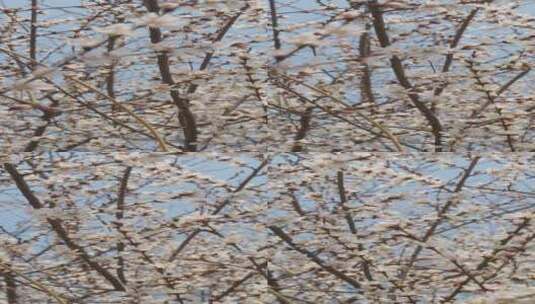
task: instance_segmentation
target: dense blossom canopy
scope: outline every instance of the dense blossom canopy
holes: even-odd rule
[[[0,110],[2,116],[0,142],[4,153],[27,151],[115,151],[142,150],[322,152],[341,151],[533,151],[533,113],[535,106],[529,84],[534,81],[531,69],[534,48],[532,40],[535,7],[526,0],[440,1],[436,0],[362,1],[349,0],[315,1],[296,0],[170,1],[144,0],[76,1],[74,6],[56,7],[38,1],[34,11],[24,5],[3,7],[1,17],[2,23],[0,56],[2,60]]]
[[[265,156],[246,154],[232,157],[206,153],[193,155],[58,153],[9,158],[0,171],[0,253],[4,290],[12,290],[13,303],[36,303],[57,297],[59,303],[450,303],[461,303],[481,297],[495,304],[500,299],[533,299],[535,229],[533,222],[535,195],[533,184],[535,161],[532,156],[489,154],[475,156],[363,153],[336,154],[278,154]]]
[[[345,303],[380,304],[415,303],[532,304],[535,300],[534,156],[535,114],[533,61],[535,29],[535,4],[526,0],[6,0],[0,2],[0,304],[53,303],[170,303]]]

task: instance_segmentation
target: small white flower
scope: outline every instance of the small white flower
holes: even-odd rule
[[[320,45],[318,37],[318,35],[313,32],[308,32],[295,37],[289,39],[289,42],[299,46],[304,45],[311,45],[318,46]]]
[[[161,16],[155,13],[148,13],[141,18],[137,20],[136,24],[141,26],[142,25],[151,27],[156,28],[160,28],[160,27],[172,29],[176,28],[180,28],[181,24],[180,18],[168,14]]]
[[[169,2],[159,3],[160,8],[165,9],[171,9],[171,10],[179,7],[181,5],[178,3]]]
[[[113,24],[105,27],[99,28],[98,28],[93,29],[97,32],[98,32],[112,36],[131,36],[133,33],[133,26],[129,24],[120,23],[116,24]]]
[[[37,80],[31,81],[24,80],[16,82],[13,86],[14,90],[19,91],[29,91],[34,92],[47,91],[51,91],[55,89],[55,87],[39,79],[35,79]]]

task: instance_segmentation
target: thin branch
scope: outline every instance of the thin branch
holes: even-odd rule
[[[262,161],[260,165],[253,170],[253,172],[243,180],[237,188],[232,191],[232,193],[237,193],[244,189],[255,176],[269,163],[269,159],[267,158]],[[186,238],[172,253],[168,259],[169,262],[173,262],[180,253],[196,236],[202,232],[202,229],[197,229],[189,235]],[[216,215],[222,210],[229,204],[231,203],[231,199],[225,199],[222,203],[217,206],[211,213],[211,215]]]
[[[465,267],[458,261],[455,258],[449,257],[444,254],[436,248],[432,247],[428,247],[428,249],[436,253],[444,258],[448,260],[456,267],[460,270],[462,274],[466,276],[480,287],[481,290],[486,291],[490,291],[484,286],[484,282],[480,282],[476,277],[477,276],[473,274]]]
[[[170,95],[174,103],[178,110],[178,118],[180,123],[183,128],[185,149],[192,152],[197,150],[196,144],[198,132],[195,118],[189,106],[189,101],[185,98],[181,96],[176,88],[172,88],[170,91]],[[157,55],[158,66],[163,83],[173,87],[175,83],[170,70],[168,53],[162,52]],[[151,43],[155,44],[159,43],[163,40],[161,30],[155,27],[149,27],[149,30]],[[154,13],[159,14],[159,6],[157,0],[144,0],[144,4],[148,11]]]
[[[456,48],[462,37],[467,28],[479,10],[479,8],[475,8],[470,12],[468,16],[464,19],[459,28],[456,32],[454,38],[450,44],[450,48]],[[443,74],[444,73],[448,72],[451,66],[453,59],[453,55],[454,54],[450,53],[446,55],[446,59],[442,69]],[[439,92],[435,91],[435,95],[440,95],[440,93],[444,88],[440,88],[442,89]]]
[[[128,166],[125,171],[121,180],[118,194],[117,203],[116,219],[119,227],[123,225],[121,221],[124,217],[125,207],[125,196],[126,196],[128,180],[132,171],[132,167]],[[119,241],[117,244],[117,250],[118,254],[117,261],[118,266],[117,271],[117,275],[120,280],[126,285],[125,268],[125,263],[122,254],[124,252],[125,246],[123,242]]]
[[[389,139],[390,139],[398,151],[404,151],[399,141],[388,128],[367,115],[361,113],[355,109],[351,107],[343,101],[337,98],[328,92],[311,85],[309,85],[299,80],[287,75],[285,75],[274,70],[271,72],[276,76],[280,76],[286,79],[297,83],[301,85],[325,96],[342,105],[346,108],[351,110],[351,112],[362,118],[371,124],[382,132]],[[317,103],[313,103],[314,105],[319,107],[323,110],[330,114],[334,113],[324,107],[320,107]],[[339,115],[336,116],[339,117]]]
[[[82,57],[89,52],[107,43],[107,39],[105,39],[88,46],[84,47],[82,51],[73,55],[66,57],[58,62],[51,64],[49,68],[43,64],[39,64],[47,69],[49,73],[50,73],[55,71],[66,65],[72,61],[78,58]],[[0,95],[1,95],[27,85],[32,82],[43,77],[40,73],[29,76],[30,77],[14,84],[0,91]]]
[[[401,60],[398,56],[394,55],[390,60],[391,66],[398,81],[402,87],[409,91],[408,96],[414,105],[424,117],[430,126],[435,139],[434,146],[435,144],[435,152],[440,152],[442,144],[441,134],[442,130],[442,126],[439,120],[435,115],[425,104],[420,101],[418,94],[412,91],[413,87],[407,77]],[[386,29],[385,23],[383,17],[383,13],[380,6],[376,0],[368,0],[368,6],[371,13],[375,31],[380,43],[381,47],[385,48],[391,45]]]
[[[516,82],[522,78],[526,75],[531,71],[531,68],[529,66],[524,70],[522,71],[506,83],[500,87],[500,89],[496,92],[496,96],[499,96],[506,91]]]
[[[458,29],[455,34],[453,39],[450,44],[450,48],[453,49],[457,47],[464,33],[475,16],[479,10],[479,8],[474,8],[469,14],[463,21]],[[454,53],[448,53],[447,55],[442,69],[442,73],[447,73],[449,70],[453,61]],[[434,96],[439,96],[443,92],[447,85],[437,87],[434,91]],[[436,112],[436,104],[437,103],[433,102],[433,112]]]
[[[421,242],[425,243],[433,236],[437,228],[442,222],[446,214],[456,201],[455,199],[449,199],[439,211],[436,219],[427,230],[423,237],[422,236]],[[468,167],[454,189],[453,193],[457,193],[461,192],[467,180],[470,176],[478,163],[481,157],[477,156],[472,159]],[[415,262],[418,258],[423,248],[423,245],[418,245],[412,254],[408,263],[400,273],[399,277],[402,281],[405,279],[412,268]]]
[[[512,85],[525,76],[531,71],[531,67],[528,66],[525,70],[522,71],[506,83],[501,86],[495,93],[495,98],[489,91],[485,91],[487,99],[487,102],[486,102],[476,110],[472,111],[469,117],[470,119],[474,119],[479,115],[490,105],[495,103],[495,99],[508,90]],[[460,138],[463,132],[470,128],[471,124],[467,124],[462,127],[458,134],[454,136],[454,138],[450,144],[450,150],[452,150]],[[481,86],[485,85],[478,73],[475,69],[472,62],[468,62],[469,68],[477,82]],[[508,127],[505,121],[501,115],[501,110],[495,107],[495,112],[499,115],[498,120],[502,125],[502,126],[507,132]],[[507,134],[507,138],[510,149],[514,150],[513,140],[511,136]],[[530,109],[526,110],[530,112]]]
[[[38,8],[37,4],[37,0],[31,0],[31,13],[30,38],[30,42],[29,55],[31,59],[36,60],[36,52],[37,42],[36,44],[37,36],[37,12]],[[32,63],[32,68],[34,64]]]
[[[5,291],[7,298],[7,303],[10,304],[17,304],[18,302],[17,287],[15,280],[15,278],[10,266],[6,265],[0,264],[0,268],[1,267],[5,268],[0,272],[0,274],[4,276]]]
[[[282,229],[276,226],[269,226],[268,229],[269,229],[286,243],[294,250],[304,255],[324,270],[350,285],[359,290],[361,289],[361,284],[354,279],[339,271],[333,267],[327,264],[315,254],[310,251],[306,249],[302,248],[295,243],[289,235],[285,233]]]
[[[278,28],[278,17],[277,13],[275,0],[269,0],[270,7],[271,23],[272,30],[273,34],[274,48],[278,51],[281,47],[281,42],[279,37],[280,31]],[[279,61],[279,58],[276,58],[277,61]]]
[[[483,270],[495,259],[497,254],[505,249],[505,245],[507,245],[514,237],[519,235],[521,231],[527,228],[531,224],[531,219],[525,218],[518,226],[503,239],[499,242],[496,248],[489,254],[484,256],[482,260],[475,269],[478,271]],[[439,303],[447,303],[452,302],[459,293],[463,290],[464,286],[470,282],[472,278],[468,277],[462,282],[447,296]]]
[[[346,192],[344,182],[344,175],[343,171],[337,171],[337,184],[339,193],[340,201],[340,205],[344,213],[344,216],[349,228],[351,233],[356,236],[357,231],[353,217],[350,211],[346,206],[347,202],[347,198],[345,192]],[[363,271],[368,281],[373,281],[373,278],[371,274],[370,267],[370,263],[367,258],[361,257],[363,261],[362,266]],[[361,252],[364,248],[362,244],[358,244],[359,250]]]
[[[47,218],[47,221],[55,232],[58,237],[62,240],[69,249],[75,253],[90,267],[103,277],[118,291],[125,291],[123,284],[102,265],[95,261],[87,252],[84,247],[76,243],[69,235],[67,230],[65,229],[61,220],[56,218]],[[21,193],[26,199],[31,206],[35,209],[40,209],[44,208],[43,204],[40,201],[34,194],[22,176],[13,164],[8,163],[4,163],[4,168],[10,175],[12,179]]]
[[[303,147],[301,142],[299,142],[305,138],[307,133],[310,128],[310,122],[312,117],[313,107],[309,106],[305,110],[301,115],[300,122],[300,126],[294,139],[294,143],[291,150],[293,152],[301,152],[303,151]]]
[[[239,280],[234,282],[229,288],[220,294],[215,296],[210,299],[210,303],[219,301],[223,298],[230,294],[238,287],[251,278],[256,274],[256,271],[252,271],[254,272],[250,272],[244,276],[244,277]]]
[[[115,91],[115,61],[113,58],[108,68],[108,73],[106,76],[106,91],[109,96],[113,98],[116,98]],[[108,39],[107,49],[108,53],[112,52],[114,48],[116,40],[117,40],[117,36],[114,36],[110,35]],[[112,111],[115,111],[119,109],[117,107],[114,103],[112,106]]]
[[[299,216],[305,216],[306,214],[306,213],[302,208],[294,192],[292,192],[294,191],[290,192],[292,206]]]
[[[296,46],[293,50],[283,55],[279,55],[275,56],[276,62],[279,63],[290,58],[296,54],[301,50],[307,48],[312,48],[313,52],[315,52],[315,46],[312,44],[302,44],[297,46]],[[340,20],[339,17],[340,15],[349,11],[353,9],[351,8],[347,8],[342,11],[334,15],[325,21],[321,22],[320,24],[325,27],[330,24],[332,23]],[[323,40],[329,37],[331,35],[327,34],[322,34],[316,39],[319,41]],[[344,22],[344,25],[348,24],[350,21],[348,20]]]
[[[22,273],[13,269],[13,268],[7,265],[0,261],[0,269],[4,273],[8,272],[13,274],[25,280],[29,283],[32,288],[36,289],[45,293],[61,304],[69,304],[70,302],[66,297],[55,292],[49,288],[39,282],[34,280]],[[18,303],[16,294],[9,293],[14,291],[13,290],[9,291],[13,282],[5,283],[10,285],[6,288],[8,288],[8,303],[13,304]],[[10,279],[14,280],[14,276],[10,274]]]
[[[376,106],[376,102],[372,87],[371,71],[365,59],[370,56],[371,51],[369,32],[365,32],[360,36],[359,45],[359,54],[361,59],[362,71],[362,75],[360,85],[361,99],[363,103],[368,103],[372,105],[372,110],[374,110]]]
[[[215,38],[212,41],[213,43],[220,42],[225,36],[232,27],[243,13],[251,6],[247,3],[234,15],[229,19],[217,33]],[[208,52],[201,63],[199,69],[201,71],[205,70],[208,66],[213,56],[214,52]],[[187,90],[188,94],[194,93],[199,86],[196,84],[191,84]]]
[[[165,142],[155,129],[153,128],[151,124],[146,121],[138,115],[133,111],[118,101],[114,98],[102,92],[88,83],[79,80],[74,77],[68,76],[64,76],[74,82],[88,89],[110,101],[115,105],[126,112],[142,125],[149,130],[149,131],[156,140],[161,150],[165,152],[169,151]]]
[[[136,129],[114,118],[99,110],[90,103],[85,102],[67,91],[46,76],[41,75],[39,76],[34,76],[33,80],[40,78],[44,79],[49,83],[55,86],[56,89],[67,96],[72,98],[76,102],[86,107],[103,118],[134,132],[154,140],[157,142],[164,139],[159,138],[156,134],[151,132],[147,133]],[[35,100],[31,102],[20,100],[6,95],[4,90],[4,93],[0,92],[0,96],[17,101],[17,102],[27,104],[42,111],[47,116],[53,117],[61,114],[62,112],[52,107],[48,107],[38,104]],[[23,58],[31,61],[31,58],[24,56],[20,54],[16,54],[8,49],[0,48],[1,51],[9,55]],[[114,99],[109,99],[115,106],[124,110],[125,105],[117,104],[118,102]],[[87,88],[88,84],[81,83],[76,79],[67,75],[66,77]],[[101,96],[108,97],[104,94],[97,89],[91,86],[89,90],[95,91]],[[47,97],[52,100],[54,104],[58,104],[51,96]],[[46,69],[49,69],[46,65],[36,62]],[[133,112],[127,109],[126,112],[129,114]],[[176,146],[164,143],[164,145]],[[137,121],[141,122],[138,117]],[[134,114],[134,119],[136,115]]]
[[[344,210],[345,216],[346,221],[352,234],[356,234],[357,233],[354,221],[353,220],[351,213],[347,209],[347,205],[346,207],[347,200],[345,192],[344,179],[344,175],[342,171],[338,171],[337,174],[337,183],[340,199],[340,205],[343,210]]]
[[[45,112],[42,118],[46,123],[37,128],[33,133],[33,137],[39,137],[43,135],[48,127],[52,123],[52,119],[56,116],[60,115],[60,111],[54,109],[58,106],[59,102],[51,97],[48,98],[52,100],[52,104],[50,107],[46,107],[52,110]],[[38,146],[40,140],[31,140],[24,149],[24,152],[33,152]],[[28,92],[33,104],[39,105],[34,96],[33,93]]]
[[[268,114],[267,103],[265,102],[258,84],[258,80],[253,77],[253,68],[249,65],[248,64],[248,59],[249,58],[245,57],[242,60],[242,64],[244,68],[247,80],[248,80],[251,85],[252,90],[254,91],[254,95],[258,101],[262,104],[264,112],[264,121],[267,125],[268,123]]]
[[[494,105],[494,109],[496,113],[499,117],[499,120],[503,128],[506,132],[510,130],[505,120],[502,116],[502,110],[495,105],[495,101],[496,97],[492,96],[490,91],[484,89],[485,97],[487,98],[487,102],[480,108],[482,112],[490,104]],[[473,75],[476,82],[481,88],[485,88],[485,84],[482,78],[479,74],[475,67],[475,63],[471,60],[467,60],[467,62],[469,69]],[[516,150],[513,143],[514,142],[512,137],[510,134],[506,134],[507,143],[512,152],[515,152]],[[477,112],[473,111],[471,117],[472,118],[478,116]],[[520,74],[526,75],[525,71]],[[506,89],[500,89],[502,92],[506,90]]]

